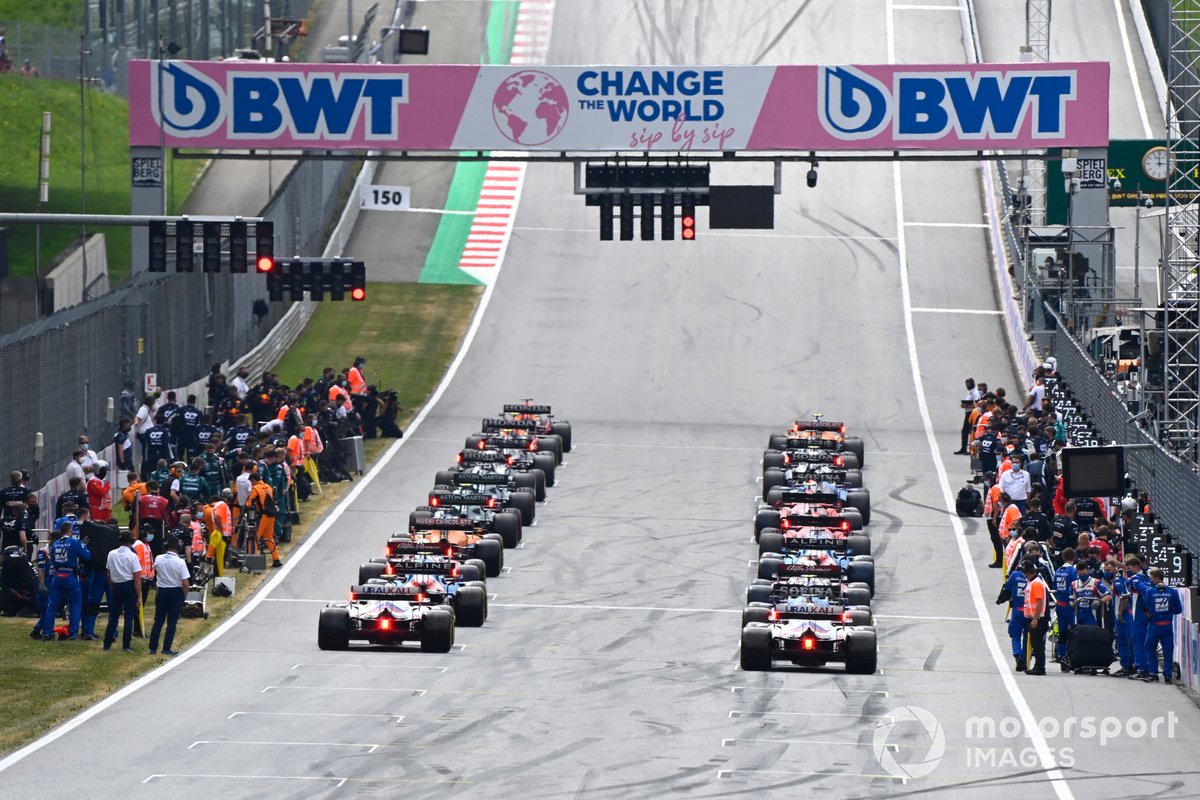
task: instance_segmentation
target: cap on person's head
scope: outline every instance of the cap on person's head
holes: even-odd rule
[[[60,517],[55,520],[55,529],[60,530],[65,528],[69,529],[73,526],[74,520],[73,518],[64,516],[65,517]]]

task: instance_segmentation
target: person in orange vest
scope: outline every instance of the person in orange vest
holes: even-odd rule
[[[190,530],[190,541],[185,549],[185,557],[189,564],[195,564],[206,559],[208,538],[207,530],[201,521],[186,514],[180,517],[181,526]]]
[[[134,517],[138,496],[147,493],[146,483],[141,480],[139,474],[135,471],[131,470],[127,472],[127,481],[128,485],[122,492],[122,501],[124,510],[130,514],[130,528],[134,528]]]
[[[154,555],[146,539],[149,534],[145,528],[133,531],[137,537],[131,547],[141,564],[141,602],[138,608],[138,613],[135,623],[135,634],[143,639],[146,634],[144,627],[144,608],[150,592],[155,584]]]
[[[1002,559],[1005,548],[1005,543],[999,532],[1000,514],[1002,510],[1001,501],[1001,491],[997,483],[991,482],[985,493],[984,508],[984,513],[991,543],[993,547],[994,557],[989,568],[1000,568],[1004,565]],[[988,481],[992,481],[995,476],[991,473],[987,473],[986,477]]]
[[[1026,651],[1029,658],[1029,665],[1025,671],[1026,675],[1045,675],[1045,642],[1047,630],[1048,594],[1048,586],[1039,574],[1037,565],[1031,560],[1027,560],[1020,566],[1027,582],[1024,601],[1024,615],[1028,623],[1028,636],[1029,646]]]
[[[275,541],[275,518],[279,512],[272,489],[256,471],[250,475],[251,488],[246,507],[254,510],[258,517],[257,528],[257,537],[260,551],[269,552],[273,559],[272,568],[282,567]]]
[[[219,577],[224,575],[225,557],[226,549],[232,537],[234,528],[232,511],[225,497],[232,498],[232,492],[228,489],[224,489],[221,498],[215,495],[209,498],[209,507],[211,511],[212,524],[208,542],[208,556],[214,568],[214,576]]]
[[[317,418],[313,415],[302,431],[305,455],[304,470],[318,493],[322,493],[319,477],[319,471],[316,464],[315,457],[323,452],[324,448],[320,434],[316,428]]]
[[[367,383],[362,368],[366,363],[366,359],[360,356],[355,359],[353,366],[347,372],[347,381],[349,386],[349,390],[352,395],[364,395],[367,391]]]
[[[343,416],[353,410],[353,402],[349,393],[344,387],[345,379],[330,386],[328,398],[331,407],[339,407],[341,410],[338,415]]]
[[[307,457],[302,430],[291,435],[287,443],[287,462],[291,468],[291,477],[295,484],[298,501],[305,501],[311,496],[312,492],[308,474],[305,469],[305,462]]]

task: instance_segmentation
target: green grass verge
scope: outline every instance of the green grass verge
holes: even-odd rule
[[[7,28],[10,43],[16,33],[16,21],[50,25],[70,29],[82,29],[82,7],[79,0],[0,0],[0,27]]]
[[[80,100],[78,86],[67,82],[24,79],[16,75],[1,75],[0,80],[0,140],[6,144],[0,164],[0,207],[7,211],[37,212],[38,159],[43,111],[52,113],[51,142],[50,199],[43,211],[51,213],[77,213],[81,212],[80,137]],[[87,211],[91,213],[126,214],[130,207],[130,164],[127,102],[94,89],[87,94],[89,128],[86,157]],[[11,226],[8,233],[10,275],[31,278],[35,271],[36,231],[32,225]],[[131,239],[129,228],[106,227],[110,285],[116,285],[130,275]],[[57,255],[76,240],[80,231],[74,226],[41,226],[41,265],[44,274]],[[182,159],[168,165],[173,179],[170,183],[173,210],[181,207],[203,165],[203,161]]]
[[[275,370],[290,384],[307,375],[319,376],[321,366],[347,366],[356,354],[368,358],[367,375],[374,383],[397,388],[405,411],[399,422],[405,428],[439,383],[468,326],[481,293],[480,287],[404,284],[370,284],[366,303],[324,303]],[[0,618],[0,731],[0,753],[12,751],[163,662],[164,656],[149,657],[144,640],[134,640],[135,655],[124,654],[119,648],[103,653],[98,642],[36,642],[28,638],[33,619]],[[237,595],[231,599],[209,598],[210,620],[181,620],[177,637],[177,650],[207,634],[247,599],[253,589],[271,576],[269,572],[259,576],[237,575]],[[301,505],[302,524],[295,528],[292,543],[281,547],[285,559],[354,483],[325,484],[323,494]],[[367,441],[367,462],[374,463],[392,441]],[[104,616],[96,628],[103,633]]]

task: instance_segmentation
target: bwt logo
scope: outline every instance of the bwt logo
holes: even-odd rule
[[[152,68],[150,104],[155,122],[175,138],[203,138],[224,126],[229,139],[274,139],[286,134],[295,139],[346,140],[354,138],[359,119],[366,112],[365,138],[385,140],[396,138],[396,105],[408,102],[409,81],[407,74],[393,74],[386,77],[349,74],[280,72],[262,69],[225,73],[226,86],[181,62],[169,62]]]
[[[1032,137],[1052,140],[1066,135],[1066,104],[1076,98],[1077,76],[1074,70],[1057,71],[895,72],[891,88],[873,76],[851,66],[819,67],[818,72],[819,117],[824,128],[836,138],[852,141],[873,138],[890,126],[893,138],[900,140],[937,140],[954,131],[960,139],[1012,139],[1019,136],[1027,118],[1032,115]]]

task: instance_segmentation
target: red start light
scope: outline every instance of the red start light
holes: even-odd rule
[[[387,617],[383,617],[379,619],[379,624],[378,626],[380,630],[390,630],[392,626],[392,620]]]
[[[686,226],[682,231],[682,238],[686,240],[691,240],[695,238],[695,233],[693,229]]]
[[[358,287],[352,289],[351,294],[351,299],[354,301],[363,301],[366,297],[366,293],[365,289]]]
[[[257,270],[261,273],[269,272],[274,266],[274,261],[271,257],[263,256],[257,259],[256,266]]]
[[[694,217],[690,216],[684,216],[681,221],[683,226],[686,228],[690,228],[695,225],[695,221]]]

